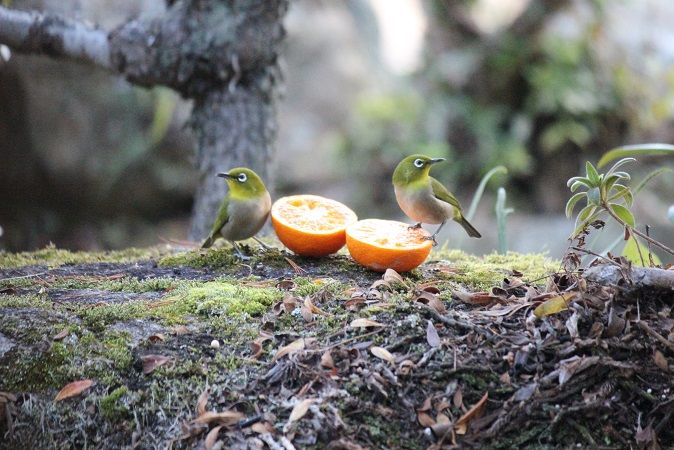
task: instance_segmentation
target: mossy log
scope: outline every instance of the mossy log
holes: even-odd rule
[[[244,245],[252,260],[241,263],[228,248],[178,252],[168,247],[105,253],[72,253],[51,247],[36,252],[0,256],[0,448],[191,448],[220,440],[222,448],[392,448],[421,449],[455,442],[462,447],[501,448],[567,448],[574,445],[624,447],[649,439],[664,446],[674,444],[674,433],[666,425],[672,413],[671,348],[663,344],[667,322],[660,299],[640,308],[640,320],[648,326],[625,327],[621,335],[605,336],[595,324],[609,322],[609,308],[591,308],[580,301],[554,316],[534,318],[535,292],[542,291],[559,264],[541,255],[506,254],[477,257],[458,251],[437,251],[430,261],[410,273],[381,275],[361,268],[342,253],[325,259],[304,259],[279,250],[263,252]],[[92,380],[93,386],[61,401],[54,400],[60,389],[77,380]],[[487,292],[473,298],[492,298],[491,303],[467,304],[452,293]],[[630,306],[612,299],[613,311],[631,324]],[[633,431],[639,420],[651,428],[636,437]],[[206,420],[208,410],[220,413],[220,424]]]

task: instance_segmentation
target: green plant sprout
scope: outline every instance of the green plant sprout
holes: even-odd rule
[[[574,240],[605,213],[625,228],[625,240],[638,237],[674,256],[674,250],[637,229],[634,216],[630,209],[633,202],[633,192],[625,183],[629,182],[631,178],[627,172],[617,170],[622,166],[636,160],[632,157],[619,159],[606,173],[600,174],[590,162],[586,162],[586,175],[582,177],[574,177],[568,180],[567,184],[573,192],[584,189],[572,195],[566,206],[566,217],[571,217],[576,206],[581,200],[585,200],[586,206],[581,209],[576,218],[575,228],[570,238]],[[637,242],[637,248],[642,260],[641,247]]]
[[[503,187],[499,187],[497,194],[497,198],[495,208],[497,222],[498,238],[498,251],[501,255],[507,253],[506,219],[508,215],[514,212],[514,208],[508,208],[505,206],[506,200],[506,192]]]
[[[478,205],[483,195],[486,186],[489,181],[494,175],[501,174],[507,174],[508,172],[507,168],[503,166],[497,166],[488,171],[482,178],[473,196],[470,206],[466,215],[466,217],[469,221],[473,219]]]

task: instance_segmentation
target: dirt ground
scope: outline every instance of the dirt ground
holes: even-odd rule
[[[278,251],[263,253],[247,248],[255,255],[245,263],[232,258],[229,249],[180,253],[165,250],[122,254],[72,254],[49,249],[37,254],[0,255],[0,448],[149,448],[264,449],[320,448],[339,449],[542,448],[666,448],[674,446],[674,364],[673,289],[637,289],[627,278],[612,286],[560,271],[560,264],[538,255],[492,255],[480,259],[456,252],[438,252],[422,267],[408,274],[368,272],[342,255],[319,260],[304,259]]]

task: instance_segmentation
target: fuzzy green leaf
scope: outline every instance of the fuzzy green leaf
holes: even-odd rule
[[[609,203],[609,207],[613,212],[617,216],[626,224],[631,227],[635,227],[635,220],[633,214],[624,206],[619,204],[613,203]]]
[[[601,211],[594,205],[588,205],[581,210],[576,219],[575,228],[570,237],[571,238],[575,238],[587,225],[589,223],[597,217]]]
[[[579,200],[586,196],[586,192],[581,192],[573,195],[569,200],[566,205],[566,214],[567,218],[571,216],[575,207],[575,206]]]
[[[632,162],[636,162],[636,158],[623,158],[617,162],[611,167],[607,173],[607,175],[612,174],[620,167],[625,164],[628,163]]]
[[[591,186],[582,181],[577,181],[573,183],[570,188],[571,192],[575,192],[578,188],[582,187],[586,187],[587,189],[591,189]]]
[[[621,185],[616,185],[614,190],[609,198],[609,202],[614,202],[622,197],[624,199],[627,206],[631,206],[633,202],[633,196],[631,191],[628,187]]]
[[[645,156],[668,155],[674,156],[674,145],[655,143],[651,144],[643,144],[624,146],[618,147],[607,152],[601,157],[598,163],[598,167],[602,167],[609,162],[619,158],[626,157],[643,155]]]
[[[567,181],[567,187],[571,187],[572,191],[573,189],[574,191],[573,186],[577,184],[580,186],[581,185],[587,186],[589,188],[592,182],[588,179],[589,178],[576,176],[571,178]]]
[[[586,163],[586,169],[587,177],[590,181],[592,186],[598,186],[601,181],[600,177],[597,171],[593,165],[588,161]]]

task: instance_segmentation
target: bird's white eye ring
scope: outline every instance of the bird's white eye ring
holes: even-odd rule
[[[422,168],[424,165],[424,161],[421,159],[416,159],[414,162],[415,167],[420,168]]]
[[[237,178],[238,181],[243,183],[244,182],[247,180],[247,175],[243,173],[242,173],[238,175]]]

